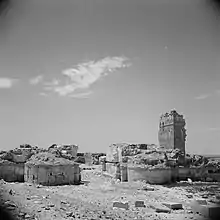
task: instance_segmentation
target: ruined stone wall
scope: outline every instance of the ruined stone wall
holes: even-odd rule
[[[160,146],[162,146],[167,149],[172,149],[176,148],[174,146],[174,129],[172,125],[168,125],[168,126],[160,128],[159,135],[158,139],[159,139]]]
[[[44,185],[53,185],[74,184],[79,184],[81,179],[80,172],[79,164],[61,165],[47,165],[43,164],[41,165],[25,164],[24,176],[24,180],[27,182]]]
[[[8,162],[6,163],[0,163],[0,179],[3,179],[8,182],[24,182],[24,164],[9,163]]]
[[[171,182],[172,174],[172,170],[170,169],[152,169],[152,170],[142,167],[140,167],[128,166],[128,182],[144,180],[149,183],[154,184],[163,184]]]

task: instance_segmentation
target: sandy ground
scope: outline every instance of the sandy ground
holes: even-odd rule
[[[82,184],[78,185],[52,186],[37,186],[27,183],[7,183],[0,179],[1,201],[1,205],[5,210],[9,210],[15,219],[37,219],[42,220],[83,219],[91,220],[100,219],[153,219],[179,219],[205,219],[198,215],[194,215],[191,210],[190,201],[194,198],[198,198],[215,199],[216,195],[220,195],[220,183],[202,183],[200,182],[192,184],[185,182],[165,186],[157,185],[151,185],[154,189],[153,191],[142,189],[147,185],[142,182],[128,183],[122,183],[115,181],[108,177],[101,175],[100,166],[96,166],[95,170],[82,170]],[[179,210],[172,210],[171,213],[158,213],[150,206],[156,204],[160,205],[164,202],[170,202],[179,202],[183,204],[183,209]],[[113,208],[113,201],[128,201],[130,209],[126,210],[117,208]],[[145,201],[146,208],[135,208],[134,203],[138,200]]]

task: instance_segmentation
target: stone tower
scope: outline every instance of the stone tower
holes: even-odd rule
[[[169,113],[166,113],[160,117],[159,131],[158,134],[159,145],[164,147],[168,149],[175,149],[177,148],[181,150],[185,153],[185,143],[186,137],[185,120],[183,117],[183,115],[180,115],[174,110]]]

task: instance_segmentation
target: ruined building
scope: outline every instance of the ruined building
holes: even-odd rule
[[[185,120],[182,115],[179,114],[174,110],[169,113],[166,113],[160,117],[159,130],[158,135],[159,145],[164,147],[167,149],[180,149],[185,155],[185,143],[186,137]]]

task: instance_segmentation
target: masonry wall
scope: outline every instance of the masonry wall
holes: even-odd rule
[[[18,164],[12,163],[10,164],[1,164],[0,167],[0,179],[3,179],[8,182],[24,182],[24,164]]]
[[[171,111],[171,113],[167,113],[161,116],[160,120],[158,136],[159,144],[167,149],[180,149],[185,155],[185,143],[186,137],[185,120],[182,115],[180,115],[175,111]]]
[[[185,155],[185,139],[184,135],[183,126],[179,125],[175,125],[174,128],[174,148],[177,148],[181,150]]]
[[[174,149],[174,126],[172,125],[168,125],[159,129],[158,138],[160,146],[162,146],[166,148],[167,149]]]
[[[154,184],[163,184],[171,182],[172,176],[172,170],[170,169],[156,169],[150,170],[146,168],[139,167],[135,167],[129,166],[128,169],[128,180],[129,182],[141,180],[143,181],[144,180],[149,183]]]
[[[54,185],[75,184],[79,184],[81,180],[81,176],[80,171],[79,164],[69,165],[39,165],[25,164],[24,175],[24,180],[27,182],[44,185]]]

